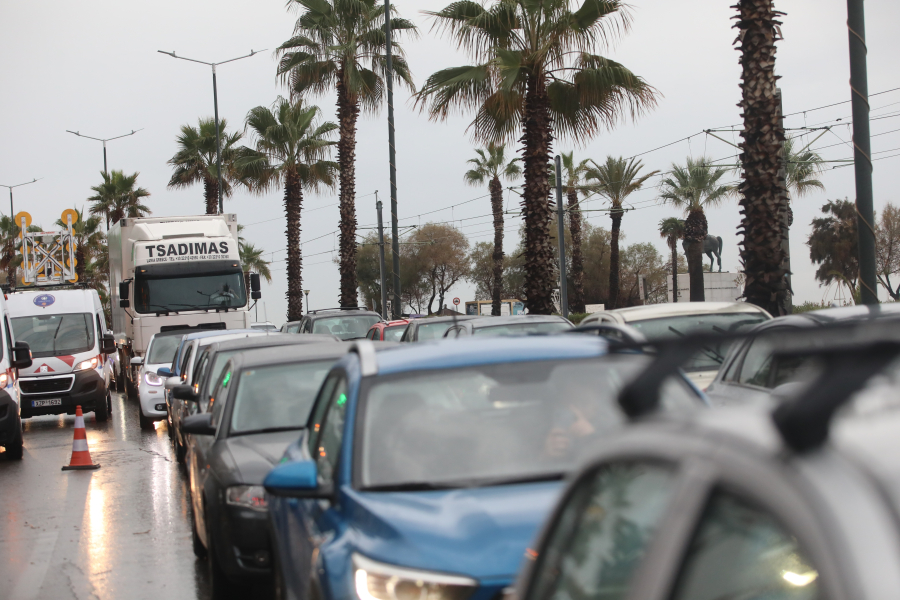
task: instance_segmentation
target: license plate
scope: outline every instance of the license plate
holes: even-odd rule
[[[62,404],[61,398],[49,398],[51,399],[36,400],[32,401],[32,407],[33,407],[58,406]]]

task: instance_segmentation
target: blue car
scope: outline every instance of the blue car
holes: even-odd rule
[[[584,336],[534,336],[471,340],[451,340],[382,350],[368,341],[359,342],[332,369],[320,389],[305,431],[265,479],[272,533],[277,597],[299,600],[483,600],[496,599],[512,584],[526,550],[561,492],[562,478],[577,469],[594,443],[626,421],[616,401],[618,390],[649,363],[650,357],[636,353],[608,353],[604,339]],[[662,403],[667,409],[690,410],[707,406],[703,394],[681,376],[666,382]]]

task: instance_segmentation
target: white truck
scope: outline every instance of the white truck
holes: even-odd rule
[[[249,277],[251,290],[247,290],[239,255],[236,214],[198,216],[125,218],[114,225],[108,234],[113,333],[119,352],[118,384],[126,386],[130,395],[135,395],[136,370],[131,363],[133,358],[144,356],[150,339],[158,332],[179,329],[247,329],[253,321],[250,312],[250,301],[260,298],[258,274]]]

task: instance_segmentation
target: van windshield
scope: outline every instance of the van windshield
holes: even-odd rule
[[[94,346],[94,322],[91,314],[86,313],[38,315],[12,318],[12,325],[16,340],[28,343],[33,357],[67,356],[92,350]]]

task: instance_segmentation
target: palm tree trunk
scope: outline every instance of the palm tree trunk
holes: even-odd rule
[[[357,224],[355,208],[355,155],[357,122],[359,114],[358,100],[350,96],[343,83],[344,69],[339,69],[337,76],[337,100],[339,127],[338,160],[340,170],[339,181],[340,189],[339,193],[340,231],[339,245],[340,253],[340,307],[356,307],[358,303],[356,264],[356,230]]]
[[[672,263],[671,266],[673,281],[673,297],[672,302],[678,302],[678,279],[677,242],[676,238],[673,236],[669,238],[669,244],[671,251],[671,259]]]
[[[774,9],[773,0],[739,0],[737,6],[739,13],[738,22],[742,71],[742,100],[740,104],[744,118],[743,140],[740,144],[743,180],[738,187],[742,217],[739,230],[744,234],[740,252],[746,279],[744,295],[748,302],[758,305],[774,316],[786,315],[787,297],[786,267],[782,225],[788,209],[787,192],[783,174],[779,173],[785,135],[779,116],[779,103],[775,70],[776,38],[779,12]]]
[[[586,313],[584,290],[584,272],[582,248],[582,216],[578,206],[578,199],[576,190],[568,190],[568,205],[569,225],[572,245],[571,254],[571,280],[573,292],[569,300],[570,305],[575,313]]]
[[[288,304],[287,321],[297,321],[302,317],[303,305],[302,278],[302,257],[300,243],[302,198],[302,188],[299,176],[295,172],[288,170],[285,175],[285,191],[284,202],[287,226],[286,230],[287,244],[287,281],[288,285],[287,298]]]
[[[16,260],[16,256],[14,242],[12,239],[8,239],[6,246],[6,255],[5,260],[6,264],[7,284],[10,288],[16,288],[16,275],[17,271]]]
[[[612,224],[610,243],[610,260],[608,309],[614,309],[617,307],[619,291],[619,241],[621,221],[624,213],[621,207],[614,205],[610,213]]]
[[[492,316],[501,316],[501,297],[503,285],[503,229],[504,225],[502,195],[502,186],[499,178],[495,176],[491,181],[489,187],[491,196],[494,230],[493,269],[492,296]]]
[[[708,224],[703,209],[699,208],[691,211],[685,221],[684,238],[687,243],[686,251],[690,284],[690,302],[705,302],[704,279],[702,253],[703,242],[708,234]]]
[[[206,206],[206,215],[213,215],[218,213],[218,183],[217,179],[209,177],[204,177],[204,190]]]
[[[74,260],[75,258],[75,271],[78,278],[78,282],[84,283],[85,277],[85,253],[82,242],[76,245]]]
[[[531,75],[528,81],[523,120],[523,133],[524,190],[522,206],[525,226],[525,275],[524,288],[526,308],[530,314],[552,314],[555,308],[552,298],[552,291],[556,286],[554,279],[554,255],[550,240],[550,225],[552,214],[549,199],[550,192],[548,167],[552,140],[552,124],[549,113],[549,101],[544,80]]]
[[[245,285],[245,290],[248,296],[249,296],[250,292],[250,271],[248,270],[243,272],[244,281]]]

